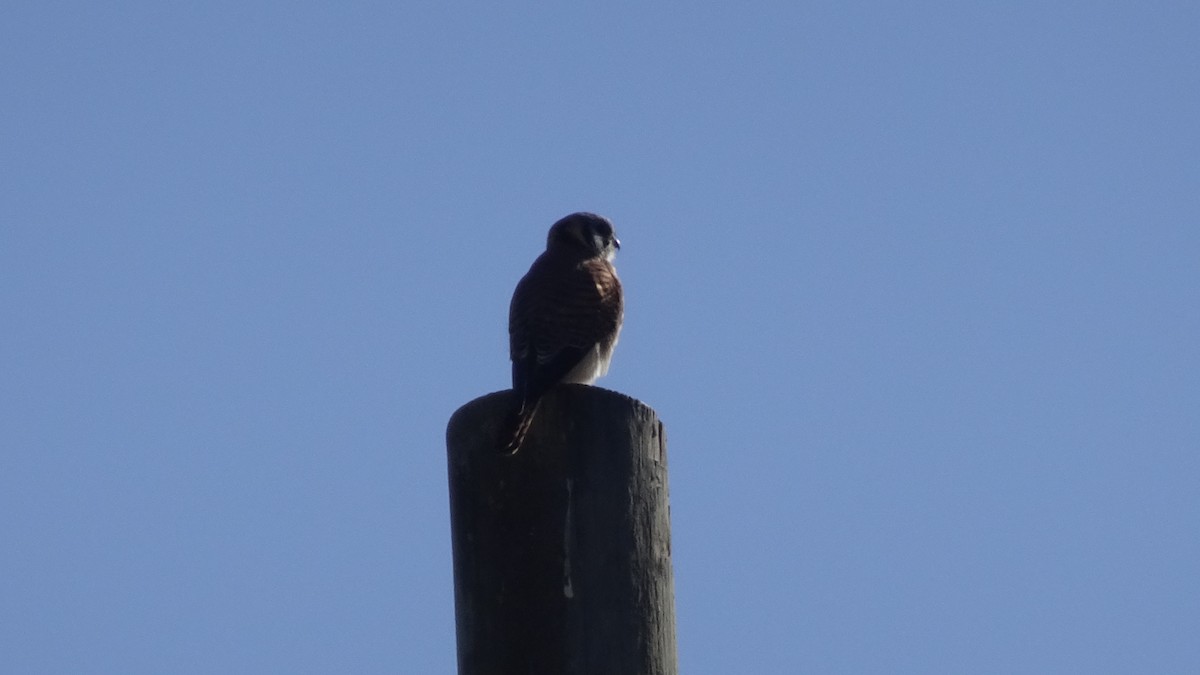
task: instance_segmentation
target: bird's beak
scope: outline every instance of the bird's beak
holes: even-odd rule
[[[615,236],[613,239],[613,244],[615,249],[619,250],[621,247],[620,241]]]

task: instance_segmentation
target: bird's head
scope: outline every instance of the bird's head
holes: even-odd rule
[[[611,261],[620,247],[620,243],[616,236],[611,222],[602,216],[586,212],[577,212],[560,219],[550,229],[547,242],[547,250],[568,252],[574,256],[585,258],[600,257]]]

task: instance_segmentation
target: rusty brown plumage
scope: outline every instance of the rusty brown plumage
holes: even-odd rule
[[[509,326],[515,405],[501,440],[503,453],[512,454],[519,450],[530,428],[540,399],[549,388],[560,382],[590,383],[606,372],[623,321],[623,295],[621,285],[611,261],[620,245],[608,220],[595,214],[575,213],[560,220],[551,227],[546,248],[518,284],[510,306]]]

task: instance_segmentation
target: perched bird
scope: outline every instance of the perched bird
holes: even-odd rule
[[[551,387],[560,382],[591,384],[598,377],[606,373],[623,320],[623,292],[611,261],[621,245],[609,220],[596,214],[581,212],[563,217],[550,228],[545,251],[537,258],[515,289],[510,306],[509,329],[513,387],[516,403],[501,440],[503,454],[513,454],[519,450],[528,432],[540,399]]]

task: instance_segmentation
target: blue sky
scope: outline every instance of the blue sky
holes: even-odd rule
[[[609,215],[624,245],[617,263],[627,292],[626,326],[605,386],[644,400],[665,420],[669,441],[680,665],[685,673],[1188,672],[1200,671],[1200,159],[1200,12],[1194,3],[771,3],[731,4],[203,3],[14,2],[0,15],[0,421],[0,667],[12,673],[453,673],[455,645],[443,427],[459,404],[508,385],[506,303],[555,219],[577,209]]]

